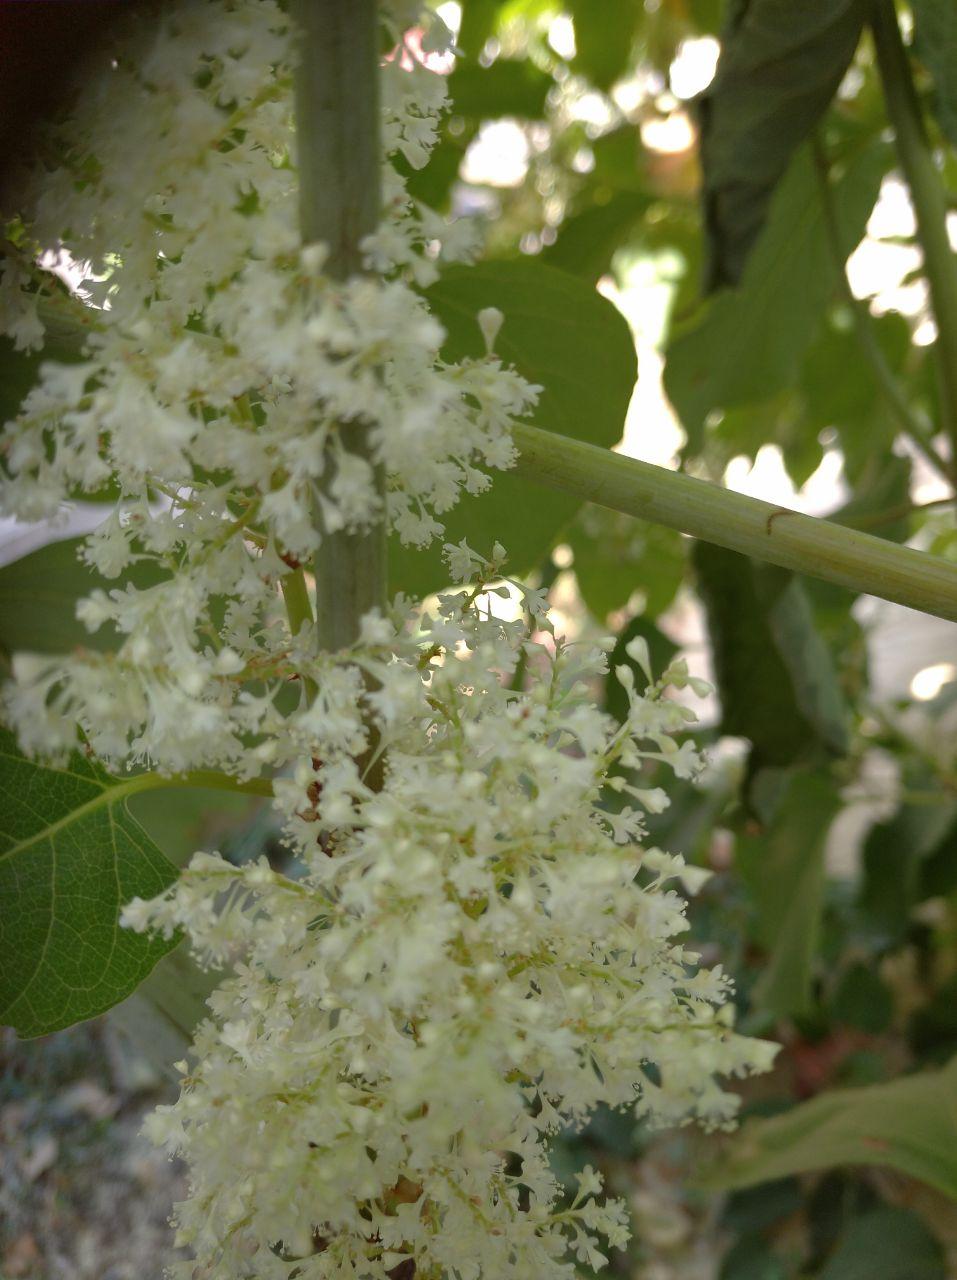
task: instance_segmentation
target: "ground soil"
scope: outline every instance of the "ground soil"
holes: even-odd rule
[[[173,1086],[140,1061],[109,1024],[100,1020],[32,1041],[20,1041],[8,1030],[0,1030],[0,1280],[161,1280],[164,1269],[177,1255],[168,1221],[173,1203],[185,1192],[183,1169],[153,1148],[139,1132],[144,1118],[153,1106],[174,1096]]]

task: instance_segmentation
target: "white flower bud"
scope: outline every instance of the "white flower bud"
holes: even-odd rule
[[[496,339],[504,321],[504,315],[497,307],[488,307],[478,311],[478,322],[485,344],[487,354],[492,355]]]
[[[653,683],[653,678],[649,646],[645,636],[635,636],[625,645],[625,652],[639,667],[647,679],[649,684]]]

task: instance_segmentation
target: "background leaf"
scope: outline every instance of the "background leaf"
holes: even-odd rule
[[[704,603],[722,712],[722,731],[747,738],[752,744],[750,765],[752,774],[764,767],[780,767],[845,751],[847,743],[847,713],[831,657],[815,627],[814,618],[801,580],[789,573],[699,541],[692,552],[699,594]]]
[[[753,1237],[746,1237],[733,1247],[723,1261],[718,1280],[788,1280],[788,1271],[783,1260],[776,1256],[772,1247],[764,1240]]]
[[[957,145],[957,7],[952,0],[912,0],[912,8],[915,20],[914,51],[931,73],[934,87],[933,106],[940,128],[952,144]]]
[[[615,252],[630,240],[651,203],[651,197],[638,191],[617,191],[606,200],[586,206],[564,219],[554,245],[546,248],[541,257],[544,262],[595,282],[608,271]]]
[[[830,1002],[830,1013],[840,1023],[873,1034],[879,1034],[887,1030],[893,1014],[893,1003],[890,993],[873,967],[860,961],[849,966],[841,976]]]
[[[585,76],[598,88],[606,90],[629,69],[633,42],[644,14],[644,7],[640,0],[604,0],[600,5],[591,0],[571,0],[570,9],[574,22],[576,53],[572,61],[573,68]]]
[[[467,56],[469,60],[477,59],[487,39],[493,34],[500,5],[500,0],[466,0],[463,9],[461,26],[456,43]]]
[[[447,85],[455,115],[483,119],[492,119],[507,116],[537,120],[544,112],[547,93],[552,85],[552,79],[526,59],[497,58],[490,66],[484,66],[475,59],[459,59]]]
[[[177,867],[183,866],[197,850],[219,848],[221,837],[229,837],[239,825],[250,821],[262,803],[259,799],[233,792],[192,788],[143,790],[130,797],[128,805],[133,817],[162,848],[164,855]]]
[[[825,882],[824,852],[828,831],[841,803],[829,779],[819,774],[802,772],[787,777],[784,793],[777,801],[772,821],[761,832],[739,836],[734,864],[750,889],[755,906],[754,939],[769,953],[751,996],[760,1008],[776,1018],[805,1012],[811,1006],[811,986],[819,944]]]
[[[77,646],[98,650],[108,650],[117,647],[120,638],[108,625],[91,634],[75,617],[76,602],[98,586],[109,591],[130,582],[140,591],[166,578],[164,571],[153,562],[146,561],[133,565],[116,579],[106,580],[77,558],[82,539],[72,538],[51,543],[0,568],[0,648],[8,655],[20,650],[48,654],[61,653]]]
[[[866,12],[865,0],[804,0],[797,6],[790,0],[737,0],[732,5],[715,79],[699,101],[706,229],[709,257],[708,287],[740,282],[749,253],[767,217],[769,199],[799,144],[806,140],[832,99],[857,48]]]
[[[819,1275],[819,1280],[947,1280],[946,1260],[941,1245],[929,1231],[920,1218],[904,1209],[883,1207],[860,1216],[851,1223],[845,1235]]]
[[[451,361],[485,353],[476,317],[481,308],[497,306],[506,316],[496,343],[496,352],[529,380],[544,387],[533,421],[538,427],[607,447],[619,440],[636,378],[636,356],[629,328],[619,312],[582,279],[535,262],[515,261],[449,268],[426,296],[449,336],[442,353]],[[518,573],[540,565],[560,531],[581,505],[577,500],[554,491],[532,487],[505,472],[495,473],[490,492],[475,498],[464,498],[444,519],[447,543],[465,539],[480,553],[489,554],[493,540],[499,540],[510,554],[509,571]],[[404,548],[393,538],[389,550],[390,586],[417,595],[431,592],[449,581],[438,544],[425,552]]]
[[[750,256],[738,287],[719,292],[674,338],[667,351],[665,387],[687,433],[692,453],[700,448],[705,421],[710,414],[744,404],[761,403],[795,381],[805,352],[820,326],[837,282],[837,269],[827,235],[814,160],[806,146],[797,153],[772,202],[767,223]],[[849,161],[834,186],[842,243],[849,253],[859,242],[878,193],[885,163],[879,148],[865,148]]]
[[[574,573],[583,599],[597,620],[604,622],[608,614],[626,605],[637,590],[644,597],[642,613],[656,618],[670,605],[683,581],[686,569],[688,540],[674,531],[636,520],[619,521],[616,515],[587,505],[567,536],[574,555]]]
[[[134,896],[153,897],[175,879],[175,870],[127,810],[125,801],[134,784],[111,777],[78,751],[64,769],[39,765],[20,754],[10,732],[0,729],[0,903],[0,1019],[26,1037],[42,1035],[99,1014],[129,994],[175,943],[119,928],[119,908]]]
[[[859,906],[869,933],[880,947],[902,945],[906,940],[914,909],[919,902],[936,894],[947,894],[954,886],[952,882],[924,883],[929,868],[949,868],[951,878],[957,871],[953,851],[957,842],[957,803],[949,802],[942,793],[938,804],[904,804],[889,818],[874,825],[867,834],[862,850],[862,872],[859,888]],[[904,787],[914,791],[933,791],[934,779],[925,771],[908,770],[903,780]]]
[[[748,1120],[723,1151],[720,1163],[707,1177],[708,1185],[726,1188],[743,1187],[784,1176],[843,1165],[885,1165],[926,1183],[957,1199],[957,1058],[945,1068],[862,1088],[832,1090],[773,1118]]]

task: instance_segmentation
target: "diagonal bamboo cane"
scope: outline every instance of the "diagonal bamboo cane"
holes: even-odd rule
[[[524,478],[632,516],[657,523],[729,549],[845,587],[957,622],[957,566],[947,560],[821,519],[724,489],[717,485],[524,424],[513,431],[519,455],[516,471]]]

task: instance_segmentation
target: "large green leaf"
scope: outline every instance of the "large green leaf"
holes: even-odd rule
[[[449,335],[443,352],[450,360],[483,355],[484,346],[476,315],[485,307],[498,307],[506,317],[496,341],[496,353],[543,390],[533,421],[541,428],[608,447],[620,438],[636,375],[636,355],[628,326],[619,312],[584,280],[538,263],[519,260],[450,268],[428,292],[428,301]],[[509,551],[511,571],[520,572],[540,564],[560,531],[581,505],[575,498],[528,485],[505,472],[495,474],[489,493],[462,501],[444,517],[446,542],[465,539],[478,551],[487,554],[496,540]],[[390,584],[415,595],[432,591],[449,581],[437,545],[426,552],[404,549],[393,539],[390,545]]]
[[[644,6],[640,0],[604,0],[600,5],[591,0],[571,0],[570,7],[574,23],[576,51],[572,66],[587,77],[596,87],[606,90],[630,69],[633,43],[639,27],[645,16]]]
[[[496,119],[504,116],[537,119],[544,115],[547,94],[553,83],[552,79],[527,59],[499,58],[486,67],[476,60],[466,58],[459,60],[448,82],[448,90],[455,115],[480,119]]]
[[[105,580],[77,557],[82,539],[73,538],[52,543],[0,568],[0,652],[61,653],[77,646],[100,650],[115,648],[119,640],[111,627],[105,627],[91,634],[75,616],[76,602],[98,586],[110,591],[130,583],[140,590],[158,583],[166,575],[154,562],[146,561],[133,565],[117,579]]]
[[[906,503],[910,459],[896,457],[891,448],[900,426],[875,378],[873,368],[865,358],[846,305],[831,307],[808,348],[794,383],[770,398],[724,410],[722,418],[708,433],[708,454],[716,465],[740,455],[753,459],[766,444],[777,444],[789,475],[796,487],[803,486],[824,457],[824,443],[836,430],[844,462],[844,475],[854,494],[846,517],[869,516]],[[875,342],[910,400],[915,400],[914,371],[919,369],[923,356],[912,348],[907,321],[895,312],[868,320]],[[882,536],[905,538],[912,531],[906,518],[879,528]],[[891,493],[898,480],[903,483],[903,493]],[[836,512],[831,519],[843,519]]]
[[[699,542],[693,552],[699,594],[705,606],[722,712],[722,732],[747,738],[752,743],[751,772],[767,767],[781,767],[846,751],[846,711],[831,656],[815,627],[813,615],[802,582],[786,571],[756,562],[734,552]]]
[[[614,255],[634,234],[651,203],[649,195],[629,190],[617,192],[604,202],[588,205],[565,218],[561,224],[556,241],[544,251],[542,257],[545,262],[595,282],[610,269]]]
[[[880,1207],[853,1220],[819,1276],[819,1280],[947,1280],[947,1269],[943,1248],[919,1217],[905,1209]]]
[[[899,425],[886,405],[885,394],[877,382],[871,364],[864,358],[859,337],[845,307],[831,313],[806,353],[798,384],[803,409],[798,429],[814,439],[829,428],[837,428],[851,485],[857,491],[859,478],[875,461],[875,450],[882,457],[889,455]],[[920,362],[921,354],[912,347],[908,322],[899,313],[891,312],[867,319],[875,344],[906,395],[913,394],[909,368]]]
[[[784,1176],[843,1165],[880,1165],[892,1167],[957,1199],[957,1058],[941,1070],[911,1075],[888,1083],[829,1091],[776,1117],[748,1120],[722,1151],[720,1161],[706,1179],[712,1186],[730,1188],[747,1186]]]
[[[470,59],[477,59],[488,39],[495,32],[500,0],[467,0],[463,7],[461,26],[456,44]]]
[[[143,785],[142,779],[114,779],[78,750],[64,769],[39,765],[21,755],[10,732],[0,728],[0,1021],[27,1037],[45,1034],[100,1013],[128,995],[174,943],[121,929],[118,918],[121,906],[135,896],[150,897],[162,891],[175,877],[175,869],[126,809],[126,798]]]
[[[648,242],[650,229],[645,216],[656,200],[654,185],[648,171],[647,153],[642,144],[640,130],[632,124],[624,124],[604,134],[590,143],[595,168],[572,199],[558,227],[556,241],[543,249],[540,261],[595,281],[610,270],[615,252],[639,239],[643,245]],[[659,203],[655,211],[662,217],[653,228],[667,239],[671,228],[673,209]]]
[[[719,1280],[788,1280],[788,1271],[783,1260],[777,1256],[771,1244],[759,1237],[747,1236],[732,1247],[722,1262]]]
[[[868,963],[856,962],[844,970],[834,990],[829,1006],[830,1015],[838,1023],[861,1030],[872,1035],[879,1035],[887,1030],[893,1018],[893,1000],[890,991],[881,979],[877,970]]]
[[[700,101],[702,158],[706,222],[710,253],[709,287],[738,283],[742,276],[747,258],[765,220],[770,197],[799,144],[806,140],[832,99],[856,49],[866,15],[866,0],[742,0],[735,0],[714,81]]]
[[[706,419],[712,413],[745,404],[761,403],[795,382],[805,352],[819,328],[838,279],[838,270],[826,229],[818,179],[810,149],[800,149],[774,196],[768,222],[749,258],[739,286],[721,291],[703,306],[668,346],[665,387],[688,435],[691,452],[698,452]],[[849,252],[858,244],[876,199],[884,169],[884,152],[880,146],[868,145],[849,161],[833,187],[842,243]]]
[[[625,606],[637,590],[643,597],[643,615],[655,619],[670,605],[683,581],[687,562],[687,540],[673,530],[587,507],[566,537],[574,553],[574,571],[581,595],[596,619],[603,623],[610,613]]]
[[[911,0],[915,21],[915,51],[931,73],[934,87],[933,102],[936,116],[942,131],[953,145],[957,145],[957,7],[952,0]]]
[[[858,903],[867,932],[879,946],[885,947],[903,944],[910,926],[912,914],[917,904],[935,893],[947,893],[954,885],[941,877],[957,843],[957,805],[940,794],[941,804],[903,804],[894,815],[872,827],[864,841]],[[908,767],[906,762],[901,785],[907,792],[934,791],[938,784],[933,772],[922,765]],[[938,873],[926,884],[928,870]]]
[[[590,142],[595,168],[581,190],[591,200],[599,201],[608,197],[613,192],[632,192],[648,197],[655,189],[650,177],[650,170],[653,165],[642,142],[640,127],[632,123],[623,123]],[[676,211],[660,205],[656,210],[665,224]],[[560,233],[564,226],[563,221],[559,228]],[[662,225],[656,221],[655,226]]]
[[[758,834],[739,835],[734,861],[755,903],[755,941],[769,953],[752,994],[755,1005],[762,1011],[777,1017],[805,1012],[810,1008],[813,973],[821,927],[825,878],[824,852],[828,830],[842,804],[832,784],[821,774],[800,772],[788,779],[783,797],[779,798],[770,824]],[[764,687],[755,685],[755,697],[764,697]]]

